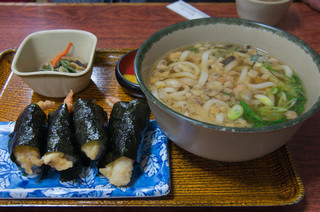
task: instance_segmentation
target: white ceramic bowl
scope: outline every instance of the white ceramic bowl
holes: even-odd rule
[[[179,146],[188,151],[202,157],[219,161],[246,161],[264,156],[276,150],[285,144],[294,134],[305,120],[312,115],[319,109],[320,103],[319,97],[320,93],[320,56],[307,44],[296,37],[282,30],[255,22],[238,19],[228,18],[209,18],[186,21],[165,28],[155,33],[142,44],[137,53],[135,60],[135,72],[138,82],[148,101],[149,105],[156,120],[160,127],[169,138]],[[156,60],[171,50],[184,46],[188,46],[202,41],[225,42],[243,44],[248,44],[266,51],[290,65],[296,70],[304,83],[308,98],[306,105],[306,110],[302,115],[295,119],[284,123],[264,127],[252,128],[238,128],[219,126],[202,122],[185,116],[176,112],[165,105],[160,101],[149,91],[147,83],[151,68]]]
[[[60,29],[58,30],[53,30],[41,31],[31,34],[24,39],[17,50],[12,62],[11,68],[14,74],[18,75],[27,85],[37,93],[49,97],[65,97],[70,90],[76,93],[82,90],[89,84],[92,71],[92,65],[97,43],[97,37],[91,33],[85,31],[68,29]],[[84,71],[77,73],[67,73],[48,71],[38,71],[48,59],[52,60],[57,55],[64,50],[65,50],[69,42],[73,43],[68,54],[68,55],[80,58],[87,63],[87,67]]]

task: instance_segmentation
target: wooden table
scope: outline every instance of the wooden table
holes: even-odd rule
[[[49,29],[66,28],[85,30],[94,33],[98,38],[98,43],[97,48],[138,48],[150,35],[164,27],[184,20],[186,19],[167,9],[165,4],[160,3],[148,4],[37,4],[30,3],[26,4],[12,4],[2,3],[0,6],[0,49],[3,50],[18,47],[20,43],[27,35],[36,31]],[[219,210],[234,211],[260,210],[265,211],[273,210],[278,211],[320,211],[320,156],[319,152],[320,148],[320,111],[314,116],[306,121],[302,127],[290,141],[288,145],[294,157],[297,168],[305,187],[306,191],[304,199],[299,203],[292,206],[260,208],[218,208]],[[294,3],[290,8],[287,17],[278,27],[289,32],[303,40],[320,53],[320,42],[319,38],[320,30],[320,13],[313,10],[301,3]],[[237,17],[236,8],[234,3],[199,3],[193,5],[204,12],[213,17]],[[171,208],[168,210],[195,211],[207,210],[207,208]],[[92,208],[66,208],[58,210],[73,211],[88,211]],[[58,209],[52,208],[32,208],[32,211],[53,211]],[[160,211],[169,209],[161,208],[144,208],[143,211],[156,210]],[[104,211],[108,208],[95,208],[95,211]],[[124,208],[111,208],[115,211],[122,211]],[[7,208],[1,208],[0,211],[8,211],[13,209]],[[130,208],[135,211],[140,208]]]

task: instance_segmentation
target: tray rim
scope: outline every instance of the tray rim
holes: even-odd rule
[[[57,199],[41,199],[37,198],[31,199],[32,198],[24,199],[0,199],[0,207],[22,206],[23,207],[46,207],[66,206],[85,207],[102,207],[109,206],[132,207],[250,207],[287,206],[294,205],[298,203],[304,198],[305,194],[305,188],[303,184],[302,180],[298,172],[292,155],[287,145],[285,145],[277,149],[282,151],[288,160],[294,181],[297,186],[297,192],[299,195],[292,201],[282,202],[282,205],[278,200],[277,204],[244,204],[240,205],[227,203],[229,204],[223,203],[218,204],[212,203],[185,204],[178,203],[166,204],[166,200],[173,191],[172,182],[171,178],[169,182],[170,189],[168,194],[163,196],[151,197],[144,198],[139,197],[119,198],[88,198],[78,199],[80,198]],[[95,53],[111,52],[124,53],[134,49],[135,48],[97,48]],[[131,201],[141,200],[142,201],[146,200],[150,200],[161,201],[154,204],[143,204],[131,203]],[[0,60],[2,60],[5,55],[16,51],[16,48],[8,48],[10,49],[3,50],[0,54]],[[168,138],[168,159],[170,164],[172,160],[171,154],[172,152],[172,147],[173,143]],[[118,201],[129,201],[129,205],[124,202],[120,204]],[[170,179],[172,174],[172,170],[170,167]],[[86,202],[86,204],[81,204],[81,202]]]

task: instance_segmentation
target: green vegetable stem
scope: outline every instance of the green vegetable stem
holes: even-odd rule
[[[242,100],[239,100],[242,107],[243,107],[244,111],[244,116],[245,120],[247,120],[249,122],[254,124],[254,126],[259,126],[263,125],[263,121],[259,115],[248,105]]]

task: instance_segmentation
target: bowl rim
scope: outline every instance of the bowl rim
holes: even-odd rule
[[[44,75],[55,76],[78,77],[82,76],[90,72],[91,66],[92,68],[93,60],[97,44],[97,37],[92,33],[87,31],[74,29],[56,29],[52,30],[44,30],[35,32],[30,34],[26,37],[23,40],[19,46],[16,52],[12,61],[11,68],[11,69],[16,75],[21,76],[40,76]],[[53,33],[71,33],[69,32],[76,33],[85,34],[93,39],[93,43],[91,51],[89,60],[87,66],[87,68],[83,71],[76,73],[59,72],[47,71],[42,71],[24,72],[18,71],[17,67],[16,69],[16,64],[21,53],[23,49],[19,47],[23,47],[28,40],[37,35]]]
[[[134,65],[136,77],[141,89],[145,94],[147,98],[162,109],[169,113],[190,123],[203,127],[222,131],[242,133],[255,133],[279,130],[301,123],[318,111],[320,107],[320,96],[316,101],[309,109],[295,119],[282,123],[260,127],[241,128],[239,127],[229,127],[207,123],[191,118],[179,113],[165,105],[152,94],[142,80],[140,69],[144,55],[147,53],[154,43],[158,41],[164,36],[171,34],[172,32],[189,28],[200,25],[223,24],[234,25],[265,30],[286,38],[302,49],[308,54],[310,55],[315,64],[318,68],[318,72],[320,72],[320,55],[306,43],[297,37],[285,31],[272,26],[257,22],[238,18],[218,17],[213,17],[209,18],[204,18],[184,21],[166,27],[158,31],[149,37],[140,47],[135,58]]]

